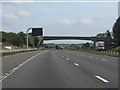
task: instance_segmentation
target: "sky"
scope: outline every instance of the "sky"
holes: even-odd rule
[[[2,28],[2,30],[9,32],[13,32],[17,33],[21,31],[26,32],[26,30],[30,27],[34,28],[35,27],[42,27],[44,30],[44,35],[48,35],[71,36],[94,36],[99,33],[103,33],[107,31],[105,30],[109,30],[112,31],[113,24],[114,24],[118,16],[118,2],[37,2],[34,0],[34,2],[9,2],[11,0],[7,0],[8,2],[2,2],[2,13],[0,13],[1,16],[2,14],[2,24],[0,24]],[[74,43],[87,42],[85,41],[77,41],[79,40],[71,41],[67,41],[61,40],[63,41],[46,41],[49,43]],[[31,29],[30,33],[32,31]],[[46,0],[48,1],[50,0]],[[56,0],[52,0],[54,1]],[[118,0],[114,0],[116,1]]]

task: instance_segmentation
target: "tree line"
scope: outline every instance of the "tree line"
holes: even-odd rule
[[[113,31],[114,41],[116,46],[120,46],[120,18],[119,16],[115,23],[113,27]]]
[[[2,32],[2,42],[5,46],[6,45],[12,46],[10,45],[15,46],[22,47],[26,47],[26,34],[24,32],[20,32],[16,34],[17,33],[9,32],[10,33],[2,31],[1,34]],[[31,33],[29,33],[28,38],[29,46],[33,48],[33,47],[37,47],[38,40],[35,36],[34,38]]]
[[[114,48],[120,46],[120,17],[118,17],[114,24],[111,32],[108,30],[104,33],[100,33],[95,36],[98,37],[96,36],[101,37],[105,37],[111,40],[112,38],[113,42],[108,43],[110,44],[109,47]]]

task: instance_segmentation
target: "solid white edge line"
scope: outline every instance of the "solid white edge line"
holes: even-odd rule
[[[97,78],[103,81],[104,82],[108,83],[109,81],[99,76],[94,76]]]
[[[106,61],[107,61],[109,60],[103,59],[101,60]]]
[[[39,53],[34,56],[33,56],[27,60],[20,64],[16,67],[14,68],[4,75],[0,77],[0,82],[12,74],[16,71],[22,66],[34,58],[43,53],[48,51],[49,50],[45,51]]]

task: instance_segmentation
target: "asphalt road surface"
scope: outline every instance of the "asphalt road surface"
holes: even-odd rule
[[[1,78],[0,76],[0,82],[2,82],[2,87],[5,88],[118,88],[118,58],[108,56],[104,56],[86,53],[76,51],[64,50],[44,50],[42,51],[37,51],[22,53],[14,55],[8,56],[3,57],[3,61],[2,59],[3,65],[3,74]]]

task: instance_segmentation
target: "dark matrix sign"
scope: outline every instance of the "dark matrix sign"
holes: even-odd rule
[[[43,28],[32,28],[32,35],[35,36],[43,36]]]

